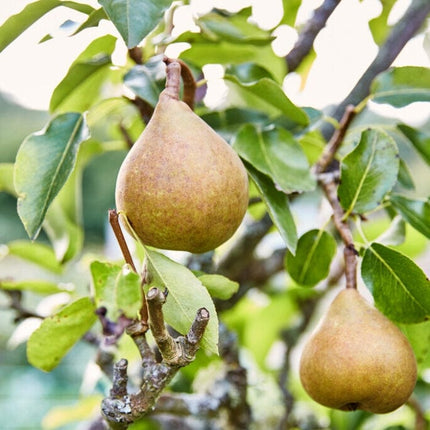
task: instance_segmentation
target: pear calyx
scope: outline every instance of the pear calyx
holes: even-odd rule
[[[179,62],[170,60],[167,65],[167,80],[151,119],[121,165],[116,184],[116,204],[118,212],[125,216],[133,231],[144,244],[162,249],[179,250],[200,253],[214,249],[231,237],[241,223],[247,209],[248,201],[248,179],[246,170],[239,157],[229,144],[189,108],[187,104],[179,100],[179,87],[181,67]]]
[[[305,345],[300,362],[300,378],[307,393],[316,401],[325,406],[346,411],[360,409],[375,413],[388,413],[403,405],[409,398],[415,386],[417,374],[416,360],[412,349],[407,339],[397,326],[371,305],[354,288],[348,288],[341,291],[333,301],[317,329]]]

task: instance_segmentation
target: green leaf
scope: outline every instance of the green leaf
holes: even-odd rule
[[[8,243],[7,245],[9,254],[16,256],[36,264],[55,273],[61,273],[63,269],[62,265],[59,263],[53,250],[51,247],[43,243],[31,242],[23,240],[17,240]]]
[[[80,143],[88,137],[88,130],[82,115],[75,113],[68,113],[54,117],[45,129],[26,138],[19,149],[16,159],[14,174],[15,187],[18,195],[18,213],[30,238],[36,238],[40,230],[43,220],[50,205],[72,172]]]
[[[25,6],[23,10],[7,19],[0,28],[0,52],[3,50],[21,34],[39,19],[51,10],[59,6],[64,6],[89,14],[94,10],[91,6],[73,1],[47,0],[38,0]]]
[[[126,264],[122,268],[116,279],[115,287],[116,303],[118,310],[126,316],[130,318],[137,318],[139,312],[142,307],[142,292],[140,276],[132,270],[130,266]]]
[[[6,192],[14,196],[16,196],[15,187],[14,188],[13,178],[14,164],[12,163],[0,163],[0,192]]]
[[[415,187],[414,181],[409,168],[408,166],[403,159],[399,159],[399,166],[398,181],[400,185],[407,189],[413,190]]]
[[[392,221],[388,229],[379,236],[375,241],[384,245],[392,246],[396,246],[404,243],[406,236],[406,224],[400,216],[396,216]]]
[[[239,283],[233,281],[221,275],[217,274],[203,274],[198,276],[198,278],[201,282],[207,289],[212,297],[218,298],[222,300],[227,300],[237,292],[239,287]]]
[[[39,328],[33,332],[27,344],[27,356],[28,360],[33,366],[45,371],[50,371],[56,367],[62,359],[77,341],[89,330],[96,320],[95,309],[93,304],[88,297],[84,297],[68,305],[54,315],[43,320]]]
[[[379,75],[373,82],[371,88],[372,96],[372,100],[377,103],[386,103],[396,107],[402,107],[414,102],[419,102],[430,101],[430,68],[411,66],[401,67],[393,68]]]
[[[276,188],[270,178],[256,170],[253,166],[246,162],[244,163],[251,177],[261,194],[264,201],[267,206],[270,216],[272,220],[278,229],[281,236],[284,240],[291,253],[295,253],[297,244],[297,232],[294,220],[289,208],[289,203],[288,196],[284,193]]]
[[[414,351],[415,356],[417,361],[418,369],[422,371],[427,370],[430,366],[430,321],[418,324],[402,325],[401,329],[406,335]]]
[[[430,238],[430,200],[422,200],[410,199],[398,194],[390,196],[390,201],[395,208],[407,222],[408,222],[417,230],[428,238]]]
[[[140,0],[98,0],[105,10],[106,13],[121,35],[128,48],[132,48],[138,45],[157,25],[162,18],[166,10],[170,7],[172,0],[147,0],[143,2]]]
[[[104,19],[108,19],[105,11],[103,8],[99,8],[99,9],[92,11],[88,16],[87,20],[82,23],[74,32],[71,36],[75,35],[88,28],[94,27],[98,26],[99,22]]]
[[[266,77],[254,82],[241,82],[236,76],[230,75],[225,75],[224,79],[230,81],[234,84],[256,96],[277,109],[288,119],[300,125],[306,126],[309,122],[309,118],[305,112],[294,104],[291,101],[286,95],[280,85],[271,79]]]
[[[209,311],[210,319],[202,340],[202,348],[208,352],[218,354],[218,320],[216,311],[212,300],[207,290],[193,273],[185,267],[175,262],[162,254],[145,247],[148,269],[151,279],[151,286],[155,286],[162,289],[167,287],[168,293],[166,302],[163,306],[163,311],[166,322],[183,335],[187,333],[193,322],[199,309],[204,307]]]
[[[376,129],[367,129],[361,135],[360,143],[341,161],[341,182],[338,189],[338,195],[342,206],[348,214],[352,212],[362,213],[373,209],[379,205],[384,197],[393,187],[397,179],[399,164],[398,151],[395,143],[393,139],[385,133]]]
[[[430,165],[430,135],[421,131],[420,129],[413,128],[404,124],[399,124],[397,127],[408,139],[412,144],[421,156],[426,163]]]
[[[381,45],[386,38],[391,27],[387,23],[392,8],[397,0],[384,0],[380,2],[382,5],[382,10],[379,16],[370,20],[369,25],[373,38],[376,44]]]
[[[285,261],[287,270],[290,276],[300,285],[312,287],[327,277],[329,272],[331,262],[335,254],[337,248],[335,239],[327,232],[323,230],[315,230],[309,231],[300,237],[297,244],[297,248],[295,256],[288,252]]]
[[[293,27],[295,26],[296,19],[298,11],[301,5],[301,0],[282,0],[283,8],[283,16],[280,25],[283,24]]]
[[[310,168],[306,157],[301,147],[290,133],[282,128],[271,128],[263,131],[259,130],[252,124],[247,124],[238,132],[233,141],[232,145],[239,155],[250,163],[261,172],[269,176],[285,193],[289,193],[297,191],[309,191],[315,189],[315,180],[310,174]]]
[[[64,285],[62,286],[57,284],[53,282],[42,280],[30,280],[16,281],[0,280],[0,289],[8,290],[29,291],[37,294],[46,295],[53,294],[61,292],[70,292],[70,288],[68,288]]]
[[[418,323],[427,320],[430,315],[430,282],[422,270],[409,258],[394,250],[374,242],[365,252],[361,268],[361,273],[363,280],[372,293],[375,300],[375,304],[378,309],[391,319],[400,323]]]
[[[89,108],[97,99],[108,75],[112,73],[110,68],[111,64],[111,55],[115,49],[116,38],[110,35],[106,35],[94,40],[79,56],[73,63],[65,76],[55,89],[51,97],[50,104],[50,110],[58,112],[70,111],[83,112]]]

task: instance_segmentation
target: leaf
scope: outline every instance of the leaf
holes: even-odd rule
[[[404,243],[406,235],[406,226],[404,220],[400,216],[396,216],[392,221],[388,229],[379,236],[375,241],[384,245],[392,246],[396,246]]]
[[[227,300],[237,292],[239,287],[239,283],[233,281],[221,275],[217,274],[203,274],[198,276],[198,278],[201,282],[207,289],[212,297],[218,298],[222,300]]]
[[[359,144],[341,161],[341,182],[338,188],[338,195],[342,206],[348,214],[352,212],[363,213],[373,209],[379,205],[384,197],[393,187],[397,179],[399,164],[398,151],[394,140],[385,133],[376,129],[367,129],[361,135]]]
[[[408,222],[417,230],[428,238],[430,238],[430,200],[422,200],[410,199],[404,196],[396,194],[390,197],[390,201],[395,208],[407,222]]]
[[[286,117],[297,124],[305,126],[309,123],[309,119],[306,113],[300,108],[291,102],[282,89],[280,85],[271,79],[266,77],[254,82],[242,83],[236,76],[230,75],[225,75],[224,78],[261,99],[265,102],[271,105],[277,109]]]
[[[95,309],[93,304],[88,297],[84,297],[68,305],[51,317],[45,318],[39,328],[33,332],[27,344],[27,356],[28,360],[33,366],[45,371],[50,371],[56,367],[62,359],[77,341],[89,330],[96,320]]]
[[[427,320],[430,315],[430,282],[422,270],[412,260],[400,253],[381,244],[373,243],[365,252],[361,268],[361,274],[364,282],[371,291],[375,300],[376,307],[388,317],[394,321],[401,323],[418,323]]]
[[[247,124],[241,128],[233,140],[232,145],[239,155],[250,163],[261,172],[269,176],[285,193],[289,193],[297,191],[309,191],[315,189],[315,179],[311,177],[309,165],[306,157],[301,147],[289,132],[279,127],[261,131],[251,124]]]
[[[47,0],[39,0],[32,3],[28,4],[18,13],[9,17],[0,28],[0,52],[2,51],[22,33],[44,15],[51,10],[59,6],[64,6],[89,14],[94,10],[91,6],[73,1]]]
[[[105,10],[106,13],[121,35],[128,48],[132,48],[138,45],[157,25],[162,18],[166,10],[170,7],[172,0],[147,0],[143,2],[140,0],[98,0]]]
[[[187,333],[196,316],[198,309],[205,307],[209,312],[210,318],[202,340],[202,347],[209,353],[218,354],[218,320],[216,311],[210,295],[199,279],[187,268],[175,262],[162,254],[145,247],[145,252],[147,259],[148,269],[151,279],[151,286],[168,289],[168,294],[166,302],[163,306],[163,312],[166,322],[183,335]]]
[[[401,328],[406,335],[414,351],[415,356],[417,361],[418,368],[423,371],[424,371],[430,367],[430,321],[418,324],[403,325]]]
[[[280,25],[283,24],[293,27],[295,26],[296,19],[298,11],[301,5],[301,0],[282,0],[283,8],[283,16]]]
[[[142,306],[142,293],[140,276],[132,270],[130,266],[126,264],[122,268],[116,279],[115,288],[115,292],[116,304],[119,311],[129,318],[136,318]]]
[[[337,248],[335,239],[327,232],[323,230],[315,230],[309,231],[300,237],[297,244],[297,248],[295,256],[288,252],[285,261],[287,270],[290,276],[300,285],[311,287],[315,285],[328,276],[331,262],[335,254]]]
[[[380,15],[374,18],[369,21],[369,27],[371,31],[374,40],[376,44],[381,45],[386,38],[391,27],[388,24],[388,19],[393,6],[396,0],[385,0],[381,1],[382,9]]]
[[[14,164],[12,163],[0,163],[0,192],[6,192],[14,196],[16,196],[15,187],[14,188],[13,178]]]
[[[63,80],[57,86],[52,94],[49,107],[50,111],[62,112],[67,111],[83,112],[89,108],[97,98],[100,92],[101,87],[105,82],[107,75],[111,74],[111,55],[115,49],[116,38],[110,35],[106,35],[94,40],[79,56],[72,64]]]
[[[371,88],[372,101],[379,103],[386,103],[396,107],[402,107],[414,102],[419,102],[430,101],[430,68],[412,66],[401,67],[393,68],[379,75],[373,82]]]
[[[26,138],[20,147],[17,154],[14,173],[15,186],[18,196],[18,213],[30,238],[35,239],[39,233],[43,220],[50,205],[72,172],[80,143],[88,137],[88,130],[82,115],[75,113],[66,113],[53,118],[45,129]]]
[[[63,269],[62,265],[59,263],[53,250],[51,247],[43,243],[31,242],[23,240],[15,240],[7,244],[8,250],[10,255],[13,255],[36,264],[55,273],[61,273]]]
[[[413,128],[404,124],[399,124],[397,127],[408,139],[412,144],[421,156],[426,163],[430,165],[430,135],[421,131],[420,129]]]
[[[98,8],[100,9],[95,10],[89,14],[87,20],[80,25],[74,32],[71,36],[75,35],[88,28],[94,27],[98,26],[99,22],[104,19],[108,19],[104,9],[102,8]]]
[[[53,294],[66,291],[67,293],[71,290],[65,286],[58,285],[53,282],[42,280],[28,280],[16,281],[0,280],[0,289],[9,290],[26,291],[30,291],[37,294],[46,295]]]
[[[252,179],[256,185],[267,207],[272,220],[278,229],[281,236],[285,242],[288,249],[294,254],[296,250],[297,242],[297,232],[294,220],[289,208],[289,203],[288,196],[284,193],[276,188],[270,178],[256,170],[253,166],[246,162],[244,163]]]

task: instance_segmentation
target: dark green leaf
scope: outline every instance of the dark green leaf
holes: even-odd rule
[[[116,39],[114,36],[106,35],[95,40],[84,50],[71,66],[66,75],[53,92],[50,102],[50,110],[59,112],[70,111],[83,112],[89,108],[97,99],[100,93],[100,89],[105,82],[105,78],[111,73],[111,55],[115,47]]]
[[[21,240],[17,240],[8,243],[7,245],[9,254],[16,256],[36,264],[55,273],[61,273],[64,269],[58,261],[52,248],[42,243],[32,242]]]
[[[45,129],[26,138],[19,149],[16,159],[14,175],[15,186],[18,196],[18,213],[30,238],[34,239],[38,234],[47,211],[54,198],[60,190],[73,170],[79,146],[82,141],[88,138],[88,130],[82,115],[75,113],[68,113],[54,117]]]
[[[319,282],[327,277],[329,272],[331,262],[336,250],[336,242],[330,234],[323,230],[311,230],[300,237],[297,244],[297,248],[295,256],[290,253],[287,253],[285,262],[288,273],[298,284],[305,286],[314,286]]]
[[[384,197],[393,187],[397,179],[399,164],[398,151],[395,143],[392,138],[382,131],[375,129],[368,129],[363,132],[359,144],[341,161],[341,182],[338,189],[338,195],[342,206],[348,214],[354,212],[362,213],[373,209],[379,205]]]
[[[290,133],[282,128],[271,128],[267,130],[260,131],[253,124],[247,124],[238,132],[233,141],[232,145],[239,155],[250,163],[257,169],[271,178],[285,193],[289,193],[297,191],[309,191],[315,189],[315,180],[310,174],[310,168],[306,157],[301,147]]]
[[[230,75],[225,75],[225,79],[230,81],[264,101],[277,109],[286,117],[290,120],[296,123],[304,126],[309,123],[309,119],[305,112],[294,104],[291,101],[284,92],[281,86],[271,79],[267,78],[263,78],[255,82],[249,83],[242,83],[236,76]]]
[[[420,200],[412,199],[399,195],[392,195],[390,198],[391,203],[398,211],[404,219],[408,222],[417,230],[428,238],[430,238],[430,200]]]
[[[386,72],[380,74],[374,81],[371,88],[373,98],[371,99],[377,103],[386,103],[396,107],[402,107],[414,102],[430,101],[430,68],[411,66],[403,67],[393,68]]]
[[[221,275],[215,274],[202,274],[197,277],[208,290],[212,297],[218,298],[224,300],[228,300],[232,295],[236,293],[239,287],[239,284]]]
[[[96,320],[95,309],[93,304],[89,298],[84,297],[68,305],[54,315],[43,320],[39,328],[33,332],[27,344],[27,357],[30,364],[44,371],[50,371],[55,368],[75,343],[89,330]]]
[[[421,131],[421,130],[408,126],[404,124],[399,124],[398,128],[409,140],[413,145],[418,152],[422,157],[426,163],[430,165],[430,135]]]
[[[210,319],[202,340],[202,347],[209,353],[213,353],[218,354],[218,320],[216,311],[212,300],[207,290],[200,281],[189,269],[177,263],[160,253],[145,247],[145,252],[151,281],[151,285],[162,289],[167,288],[168,292],[166,302],[163,306],[163,312],[166,322],[183,335],[187,333],[196,316],[198,310],[204,307],[209,311]]]
[[[62,286],[50,281],[40,280],[28,280],[18,281],[0,280],[0,289],[8,290],[29,291],[37,294],[46,295],[53,294],[66,291],[66,292],[70,292],[70,289],[66,288],[66,286]]]
[[[400,159],[399,165],[398,180],[399,184],[405,188],[408,189],[414,189],[415,187],[414,181],[409,168],[408,166],[403,159]]]
[[[278,229],[287,246],[291,253],[295,253],[297,244],[297,232],[294,220],[289,208],[288,196],[284,193],[278,190],[273,183],[270,178],[256,170],[251,164],[245,162],[247,170],[260,192],[264,201],[267,206],[270,216],[272,220]]]
[[[430,282],[422,270],[414,262],[404,255],[394,250],[374,242],[366,251],[361,265],[361,275],[366,285],[371,291],[375,300],[376,307],[387,316],[398,323],[417,323],[427,320],[430,316]]]
[[[140,0],[98,0],[105,10],[106,13],[121,35],[128,48],[132,48],[138,45],[157,25],[162,18],[166,10],[170,7],[172,0],[147,0],[143,2]]]

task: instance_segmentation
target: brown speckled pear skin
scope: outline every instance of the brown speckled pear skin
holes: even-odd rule
[[[314,400],[323,405],[334,409],[347,410],[360,409],[374,413],[388,413],[398,408],[408,400],[415,386],[417,374],[416,360],[408,340],[392,322],[370,304],[353,288],[348,288],[339,293],[329,308],[319,327],[304,347],[300,363],[300,378],[305,389]]]
[[[157,248],[201,253],[215,248],[231,237],[241,223],[248,205],[248,179],[246,170],[237,154],[225,141],[184,103],[172,96],[171,88],[167,88],[162,92],[151,120],[126,157],[119,171],[116,186],[116,205],[119,212],[127,216],[128,222],[143,243]]]

